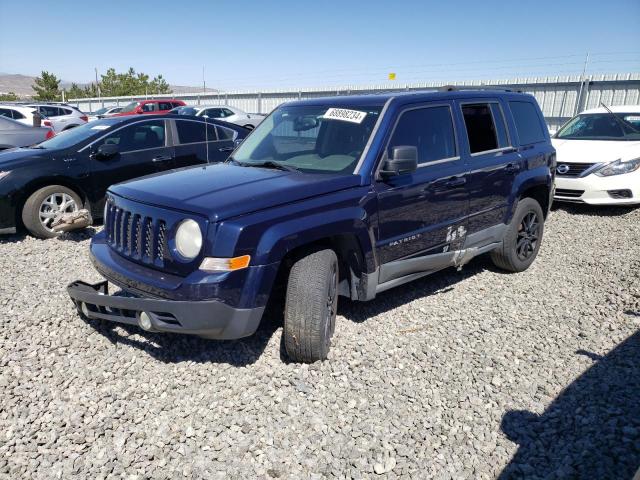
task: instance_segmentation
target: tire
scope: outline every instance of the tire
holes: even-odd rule
[[[330,348],[331,338],[335,330],[335,324],[338,296],[339,269],[337,256],[333,250],[327,249],[311,253],[301,258],[295,262],[290,271],[286,293],[283,332],[285,350],[290,359],[296,362],[312,363],[326,359]]]
[[[39,189],[30,196],[25,203],[22,210],[22,219],[23,223],[27,229],[33,236],[43,239],[53,238],[59,235],[59,234],[46,227],[41,220],[41,210],[46,223],[51,223],[54,217],[58,214],[76,211],[82,208],[83,204],[79,196],[73,191],[66,187],[58,185],[53,185]],[[61,200],[57,208],[51,204],[48,205],[44,202],[51,199],[54,196],[54,201]],[[63,213],[60,209],[64,201],[66,205]]]
[[[518,202],[517,207],[502,243],[501,247],[491,252],[491,259],[497,267],[510,272],[521,272],[525,270],[533,263],[539,251],[543,236],[544,226],[544,216],[540,204],[532,198],[524,198]]]

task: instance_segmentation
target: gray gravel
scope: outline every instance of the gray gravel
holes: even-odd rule
[[[460,272],[450,270],[385,293],[369,304],[341,302],[335,340],[328,362],[308,366],[282,362],[281,319],[275,312],[254,338],[219,343],[189,337],[143,333],[138,329],[84,322],[76,315],[63,287],[74,279],[99,280],[87,256],[90,231],[46,242],[18,236],[0,238],[0,478],[380,478],[630,478],[640,465],[640,210],[567,207],[553,211],[539,258],[527,273],[512,275],[497,272],[485,258],[476,259]]]

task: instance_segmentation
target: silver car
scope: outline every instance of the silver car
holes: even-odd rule
[[[29,126],[9,118],[0,116],[0,150],[11,148],[28,146],[36,144],[53,137],[55,134],[51,127],[37,127]]]
[[[176,107],[169,112],[170,114],[199,116],[222,120],[226,122],[242,126],[249,129],[254,129],[265,117],[264,115],[247,113],[235,107],[215,105],[188,105],[186,106]]]

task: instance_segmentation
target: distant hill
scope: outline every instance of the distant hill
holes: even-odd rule
[[[18,74],[14,74],[0,73],[0,93],[5,93],[12,92],[21,97],[31,97],[34,93],[32,87],[36,77]],[[179,94],[197,93],[202,91],[202,87],[198,87],[175,85],[170,85],[170,87],[174,93]],[[60,84],[62,88],[69,88],[73,82],[62,80]],[[207,88],[207,92],[216,92],[216,89]],[[81,87],[87,84],[75,82]]]

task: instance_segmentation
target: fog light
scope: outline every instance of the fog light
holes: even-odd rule
[[[88,318],[89,316],[89,310],[87,305],[85,302],[81,302],[80,308],[83,315]]]
[[[139,324],[141,328],[147,331],[151,330],[152,328],[152,324],[151,317],[146,312],[142,312],[140,315],[139,320]]]

